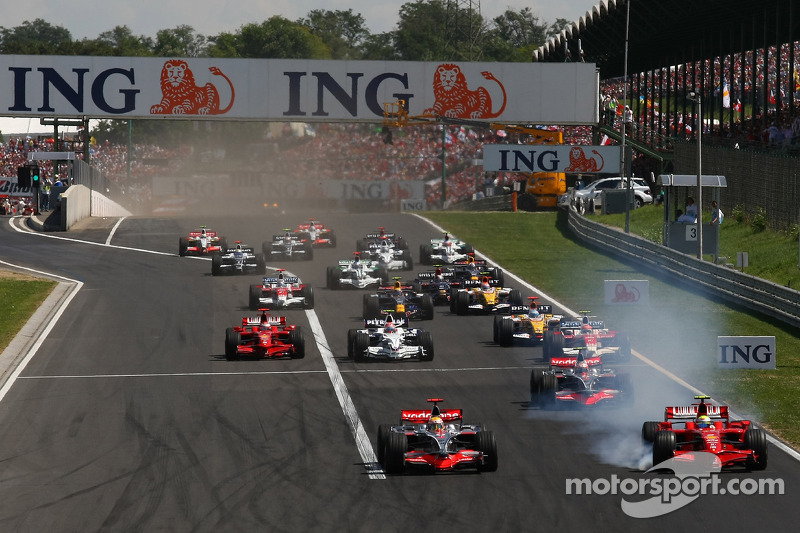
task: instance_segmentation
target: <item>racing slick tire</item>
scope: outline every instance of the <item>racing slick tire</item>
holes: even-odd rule
[[[466,292],[458,292],[456,296],[456,303],[455,307],[456,312],[459,316],[463,316],[468,313],[469,299],[469,294]]]
[[[539,406],[539,399],[544,379],[544,368],[534,368],[531,370],[530,383],[530,404],[533,406]]]
[[[521,291],[518,289],[512,289],[509,293],[509,303],[515,306],[519,306],[523,305],[523,301]]]
[[[262,285],[250,285],[249,294],[249,310],[258,310],[260,306],[260,299],[262,295]]]
[[[225,237],[221,237],[223,238],[220,238],[219,243],[220,251],[223,253],[227,251],[228,249],[227,239]]]
[[[544,377],[539,397],[539,403],[540,409],[551,409],[555,407],[556,398],[555,398],[558,387],[558,380],[556,376],[552,374],[544,374]]]
[[[401,237],[396,240],[396,245],[397,249],[402,250],[407,250],[409,249],[408,244],[405,238]]]
[[[420,300],[419,306],[421,311],[421,318],[424,320],[432,320],[434,317],[434,303],[432,298],[430,294],[423,294]]]
[[[211,260],[212,258],[211,272],[213,276],[219,276],[222,272],[222,256],[219,254],[213,254]]]
[[[348,358],[353,359],[353,348],[355,336],[358,330],[356,329],[349,329],[347,336],[347,354]]]
[[[557,335],[553,334],[551,338],[550,348],[548,358],[558,357],[563,357],[564,347],[564,339],[563,335]]]
[[[266,270],[266,264],[265,255],[263,254],[254,254],[257,268],[259,274],[263,274]]]
[[[503,270],[499,268],[494,267],[490,269],[490,276],[497,281],[500,286],[505,286],[504,279],[504,274]]]
[[[329,240],[329,246],[332,247],[336,247],[336,238],[335,233],[332,229],[328,234],[327,237]]]
[[[420,256],[419,262],[423,265],[431,265],[431,254],[432,250],[431,245],[420,245]]]
[[[420,361],[432,361],[434,357],[434,347],[431,332],[427,331],[420,331],[417,336],[417,342],[422,349],[425,354],[420,356]]]
[[[180,257],[184,257],[186,255],[188,247],[188,238],[186,237],[181,237],[179,240],[179,255]]]
[[[386,443],[391,432],[391,425],[386,424],[382,424],[378,426],[376,445],[378,463],[382,465],[384,464]]]
[[[495,435],[492,431],[484,430],[475,434],[475,448],[483,454],[482,462],[478,464],[477,468],[479,472],[493,472],[497,470],[498,464],[497,447]]]
[[[659,422],[655,421],[647,421],[643,423],[642,430],[642,439],[644,443],[651,444],[654,442],[656,433],[659,431]]]
[[[328,267],[327,274],[327,284],[328,288],[332,290],[336,290],[340,288],[341,272],[340,268],[334,267]]]
[[[380,302],[378,297],[371,295],[364,295],[363,304],[363,314],[365,319],[377,319],[381,317]]]
[[[671,431],[663,430],[656,433],[653,443],[653,465],[654,467],[667,460],[673,457],[676,447],[676,434]]]
[[[463,246],[463,253],[466,254],[474,254],[475,251],[473,246],[470,244],[466,244],[466,242]]]
[[[414,267],[413,260],[410,250],[406,249],[402,253],[401,258],[403,262],[403,270],[413,270]]]
[[[631,357],[631,347],[629,338],[627,334],[617,334],[618,340],[617,342],[619,347],[617,356],[620,361],[629,361]]]
[[[314,252],[312,243],[310,241],[306,241],[303,245],[303,249],[305,253],[303,255],[303,260],[307,260],[308,261],[313,260],[313,258]]]
[[[390,432],[387,439],[384,454],[384,469],[387,474],[400,474],[404,472],[405,468],[405,454],[408,448],[408,441],[407,437],[404,433]]]
[[[496,315],[495,314],[493,322],[493,341],[496,345],[500,343],[499,338],[499,333],[500,321],[502,320],[502,316]]]
[[[296,359],[301,359],[305,357],[305,338],[303,335],[301,326],[296,326],[295,330],[290,330],[289,335],[289,341],[294,349],[292,353],[291,358]]]
[[[499,342],[500,346],[507,347],[513,344],[514,325],[512,320],[508,319],[503,319],[502,317],[496,316],[496,318],[500,318],[498,334]]]
[[[227,360],[232,361],[238,359],[238,347],[241,343],[241,334],[232,328],[226,328],[225,351],[225,356]]]
[[[450,312],[454,314],[456,313],[456,303],[457,299],[458,291],[457,289],[451,289],[450,294],[449,300],[449,304]]]
[[[632,379],[630,373],[621,373],[617,375],[617,388],[622,392],[622,396],[621,400],[624,405],[632,405],[634,400],[634,389]]]
[[[370,345],[370,341],[368,333],[362,331],[358,331],[355,335],[353,343],[353,358],[355,362],[363,362],[367,360],[364,353]]]
[[[746,449],[752,449],[756,457],[756,459],[748,460],[747,465],[748,469],[753,470],[766,470],[768,457],[766,433],[761,428],[752,428],[745,431],[743,442]]]
[[[304,285],[301,291],[301,295],[304,299],[304,309],[314,309],[314,298],[313,287],[309,285]]]

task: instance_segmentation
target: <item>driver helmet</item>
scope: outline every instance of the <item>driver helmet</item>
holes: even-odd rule
[[[429,431],[434,432],[439,432],[443,431],[444,427],[443,421],[441,417],[437,416],[434,416],[429,419],[428,426]]]
[[[313,229],[315,228],[315,224],[313,220],[311,221],[310,222],[309,228]]]
[[[205,229],[201,229],[201,235],[204,236],[206,235],[206,231]]]
[[[393,321],[389,315],[386,320],[384,328],[384,332],[387,333],[396,333],[396,328]]]
[[[285,234],[284,239],[289,240],[291,237],[290,233],[287,231]]]
[[[589,373],[589,367],[588,363],[584,360],[580,360],[582,361],[577,362],[574,369],[574,373],[584,375]]]
[[[284,286],[285,284],[285,280],[283,272],[280,272],[278,276],[278,282],[279,286]]]
[[[444,242],[449,242],[450,240],[450,238],[449,233],[445,233],[444,240]]]
[[[354,265],[358,265],[360,262],[360,255],[355,253],[353,263]]]
[[[443,273],[441,268],[437,268],[435,272],[435,279],[440,281],[443,280]]]
[[[704,428],[708,428],[713,427],[713,423],[710,418],[706,415],[702,415],[697,418],[697,419],[696,423],[697,427],[702,429]]]
[[[402,292],[402,283],[398,280],[397,279],[394,283],[393,288],[394,291],[399,293]]]
[[[475,260],[473,256],[469,256],[467,261],[469,265],[470,264],[474,264]]]
[[[481,283],[481,289],[484,290],[488,290],[490,289],[490,285],[489,280],[487,277],[483,277]]]
[[[528,315],[532,318],[536,318],[540,316],[540,312],[538,311],[538,307],[536,303],[532,302],[529,309]]]
[[[240,243],[237,243],[236,246],[235,250],[238,251],[242,251],[242,247]]]

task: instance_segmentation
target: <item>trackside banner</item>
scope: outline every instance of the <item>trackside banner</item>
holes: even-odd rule
[[[601,173],[620,173],[620,146],[558,146],[505,144],[495,145],[484,145],[483,170],[488,171],[517,172]]]
[[[718,368],[772,369],[776,369],[775,336],[718,336]]]
[[[410,116],[439,116],[476,121],[571,125],[596,123],[599,82],[594,63],[514,63],[290,60],[280,59],[230,59],[0,55],[0,116],[75,117],[114,119],[141,118],[176,118],[320,122],[347,121],[378,122],[383,120],[384,104],[402,101]]]

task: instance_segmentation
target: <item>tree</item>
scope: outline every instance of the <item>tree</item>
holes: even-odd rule
[[[37,18],[33,21],[24,21],[22,25],[12,28],[0,27],[0,53],[4,54],[35,55],[47,55],[70,54],[73,41],[70,32],[62,26],[54,26],[42,19]]]
[[[566,28],[573,24],[569,20],[562,18],[557,18],[556,21],[551,24],[547,31],[546,38],[554,37],[558,35]]]
[[[506,10],[502,15],[495,18],[491,28],[484,39],[484,60],[511,62],[531,61],[532,51],[545,43],[546,23],[539,23],[539,19],[532,12],[530,8],[524,8],[519,11]]]
[[[379,34],[371,34],[365,40],[362,46],[362,59],[367,60],[381,60],[390,61],[400,59],[395,44],[396,32],[387,32]]]
[[[117,26],[112,29],[101,33],[96,40],[82,40],[80,44],[82,48],[81,53],[89,52],[95,55],[124,57],[123,56],[153,56],[153,40],[145,36],[135,36],[128,26]]]
[[[320,37],[312,34],[307,27],[279,16],[274,16],[260,24],[248,24],[242,27],[237,37],[237,50],[239,57],[248,58],[281,58],[304,59],[330,59],[330,52]]]
[[[452,59],[446,56],[445,52],[447,44],[445,33],[446,10],[442,0],[417,1],[413,3],[407,3],[402,6],[400,12],[400,19],[395,36],[395,44],[399,59],[409,61],[440,61]]]
[[[363,55],[363,44],[370,34],[365,25],[365,19],[359,14],[354,14],[350,8],[346,11],[311,10],[306,19],[301,19],[297,22],[310,29],[311,33],[319,37],[329,49],[332,59],[360,59]]]
[[[154,48],[154,54],[159,57],[197,57],[204,55],[206,39],[203,35],[196,34],[193,27],[186,25],[180,25],[173,29],[167,29],[158,31],[156,35],[156,40]]]

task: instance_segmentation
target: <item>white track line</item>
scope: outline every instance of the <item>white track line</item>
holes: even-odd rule
[[[365,431],[334,358],[316,313],[312,310],[307,310],[306,315],[314,335],[318,348],[344,414],[356,441],[357,447],[371,479],[385,479],[385,476],[378,462],[370,441]]]
[[[677,376],[641,354],[632,350],[632,354],[671,380],[686,388],[696,395],[708,395]],[[565,306],[553,298],[546,295],[534,286],[510,272],[505,271],[505,275],[509,275],[519,283],[535,293],[540,295],[549,301],[554,303],[569,314],[575,316],[579,315]],[[775,437],[766,431],[768,441],[782,450],[796,460],[800,462],[800,453]],[[416,213],[410,213],[427,223],[438,231],[444,233],[445,230],[433,222]],[[494,266],[499,267],[496,263],[476,249],[475,252],[476,256],[487,260],[488,263]],[[731,416],[736,419],[742,418],[729,410]],[[456,236],[451,233],[451,236]]]

